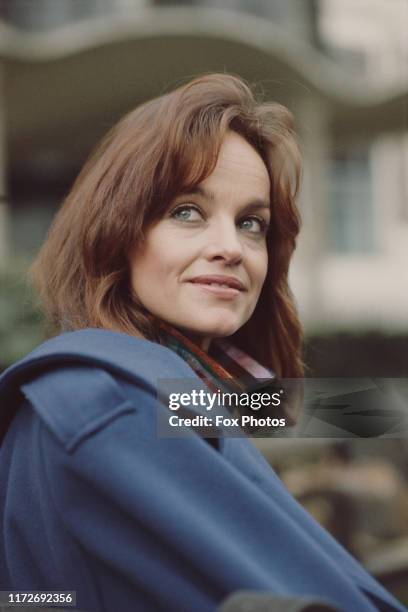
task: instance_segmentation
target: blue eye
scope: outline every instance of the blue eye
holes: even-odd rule
[[[246,231],[257,234],[266,234],[267,230],[268,230],[268,226],[267,222],[263,219],[255,216],[250,216],[243,219],[240,223],[241,227]]]
[[[176,208],[170,215],[170,217],[183,221],[188,222],[193,222],[201,219],[202,217],[201,213],[195,206],[189,205],[184,205]]]
[[[179,221],[192,224],[204,219],[203,214],[197,206],[190,204],[185,204],[178,206],[170,213],[169,217]],[[263,218],[255,216],[247,216],[237,223],[245,232],[259,236],[263,236],[267,233],[269,226],[267,222]]]

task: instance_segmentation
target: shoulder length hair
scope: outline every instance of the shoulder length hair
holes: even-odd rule
[[[301,377],[303,373],[301,350],[302,331],[288,284],[288,269],[301,223],[295,201],[300,179],[300,156],[293,130],[292,114],[280,104],[258,100],[249,86],[240,78],[225,74],[210,74],[199,77],[169,93],[137,107],[112,128],[84,166],[53,222],[47,237],[31,269],[31,276],[48,320],[57,332],[91,327],[111,329],[157,341],[157,327],[131,290],[128,255],[143,240],[150,225],[161,217],[175,196],[196,186],[210,174],[215,166],[223,138],[228,130],[233,130],[245,138],[263,158],[270,176],[272,222],[267,237],[269,263],[267,277],[257,305],[249,321],[230,339],[280,377]]]

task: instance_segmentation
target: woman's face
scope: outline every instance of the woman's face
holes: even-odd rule
[[[165,215],[148,230],[145,243],[130,258],[132,288],[142,303],[152,314],[173,325],[207,350],[212,338],[230,336],[246,323],[255,309],[267,272],[268,261],[266,233],[270,218],[270,182],[268,172],[262,158],[246,140],[230,130],[223,141],[215,169],[193,192],[179,195],[170,205]]]

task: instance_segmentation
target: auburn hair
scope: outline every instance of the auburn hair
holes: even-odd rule
[[[301,162],[290,111],[280,104],[258,100],[251,87],[240,78],[226,74],[208,74],[195,79],[169,93],[147,102],[127,114],[108,133],[85,164],[54,220],[30,271],[48,321],[56,332],[92,327],[110,329],[157,341],[157,326],[132,291],[128,259],[130,251],[142,243],[151,224],[159,219],[176,196],[195,187],[213,172],[224,136],[229,129],[243,136],[262,157],[270,176],[272,221],[267,237],[269,263],[267,276],[257,305],[249,321],[229,339],[282,377],[297,378],[303,375],[301,352],[302,331],[288,283],[288,269],[301,223],[295,201],[299,186]]]

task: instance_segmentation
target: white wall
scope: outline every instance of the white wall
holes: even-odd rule
[[[327,214],[321,210],[318,225],[309,220],[318,213],[307,184],[323,180],[318,176],[307,176],[311,169],[306,154],[306,192],[301,203],[305,222],[291,276],[293,288],[307,329],[380,329],[384,331],[408,331],[408,132],[398,135],[384,135],[372,142],[369,150],[372,178],[372,207],[375,248],[372,253],[334,253],[327,241]],[[408,69],[408,0],[323,0],[320,24],[323,41],[337,48],[363,50],[367,59],[367,77],[385,85],[397,81],[401,73],[406,77]],[[314,242],[314,252],[319,254],[315,259],[306,256]],[[331,149],[329,141],[326,151],[327,158]],[[311,294],[318,296],[313,300],[309,298]]]

